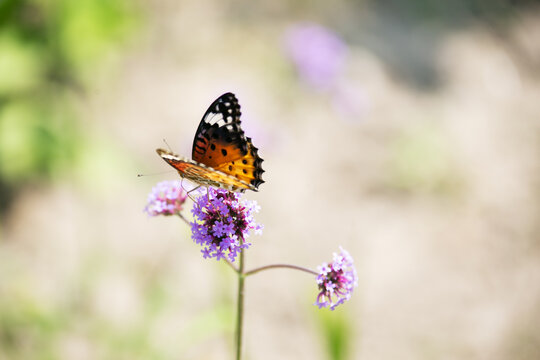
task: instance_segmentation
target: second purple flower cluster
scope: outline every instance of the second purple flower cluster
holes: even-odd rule
[[[320,308],[325,307],[329,307],[332,311],[339,305],[350,299],[352,292],[358,285],[358,277],[353,263],[353,259],[347,251],[340,247],[340,253],[333,253],[333,261],[329,264],[324,263],[319,269],[319,274],[317,277],[317,283],[320,291],[317,297],[316,305]]]

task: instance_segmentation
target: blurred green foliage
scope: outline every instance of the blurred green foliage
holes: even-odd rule
[[[19,190],[30,184],[60,176],[79,158],[85,138],[78,117],[77,102],[87,89],[92,86],[92,80],[99,67],[127,41],[140,21],[140,16],[133,2],[126,0],[0,0],[0,213],[6,211]]]
[[[117,260],[104,254],[92,253],[79,266],[70,278],[69,285],[60,287],[52,293],[46,289],[41,288],[31,274],[31,270],[0,255],[3,265],[15,275],[0,284],[0,359],[16,359],[41,360],[86,358],[97,359],[175,359],[191,349],[205,343],[212,337],[231,337],[233,333],[234,309],[229,293],[218,293],[218,305],[209,307],[172,327],[167,334],[154,331],[161,327],[164,319],[177,313],[175,309],[182,307],[185,296],[177,294],[166,276],[158,272],[149,274],[147,269],[133,267],[121,277],[129,281],[132,276],[137,279],[141,298],[139,311],[125,324],[100,311],[97,299],[100,295],[96,290],[113,273],[117,273]],[[114,302],[114,293],[107,298]]]
[[[354,338],[358,339],[358,336],[352,332],[352,321],[344,309],[338,307],[335,311],[321,310],[315,310],[315,316],[318,321],[321,335],[322,335],[328,359],[333,360],[345,360],[350,358],[352,342]],[[355,327],[360,326],[356,322]]]

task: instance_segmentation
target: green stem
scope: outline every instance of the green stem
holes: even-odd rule
[[[244,250],[242,250],[239,255],[238,280],[237,310],[236,329],[236,360],[241,360],[242,341],[243,319],[244,295],[244,283],[245,279],[244,268]],[[243,239],[240,239],[240,246],[243,242]]]
[[[177,213],[177,214],[180,218],[182,220],[189,226],[191,225],[187,219],[185,219],[181,213]]]

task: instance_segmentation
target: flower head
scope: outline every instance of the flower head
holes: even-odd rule
[[[163,181],[154,186],[151,192],[148,196],[148,202],[144,210],[151,216],[164,215],[172,215],[179,214],[186,199],[187,195],[183,189],[180,181]]]
[[[353,289],[357,286],[358,280],[356,270],[354,266],[352,258],[347,251],[340,247],[340,253],[333,253],[333,261],[329,264],[324,263],[318,267],[319,273],[317,280],[318,287],[320,291],[317,297],[316,305],[320,308],[325,307],[329,307],[332,311],[339,305],[350,299]]]
[[[240,194],[231,192],[221,189],[217,189],[209,188],[208,193],[200,196],[196,199],[192,211],[195,221],[191,223],[192,238],[195,242],[203,247],[202,252],[204,258],[215,258],[219,260],[226,257],[231,261],[234,261],[239,252],[248,248],[251,244],[246,242],[250,230],[254,230],[256,234],[262,233],[262,225],[256,223],[253,217],[253,213],[258,212],[259,208],[255,201],[240,200]]]
[[[285,46],[287,55],[292,61],[296,67],[302,80],[308,84],[319,90],[324,90],[333,86],[337,77],[342,70],[346,51],[346,45],[334,32],[320,25],[308,23],[294,26],[285,34]]]

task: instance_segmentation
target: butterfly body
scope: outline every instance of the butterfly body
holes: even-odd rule
[[[263,160],[258,156],[258,150],[252,143],[250,138],[246,137],[241,127],[240,114],[240,106],[234,94],[226,93],[214,101],[204,115],[196,132],[193,144],[192,155],[193,160],[182,157],[163,149],[156,149],[157,153],[168,163],[178,171],[181,177],[185,178],[199,185],[223,188],[233,191],[243,192],[247,189],[257,191],[259,185],[263,183],[262,176],[263,170],[261,166]]]

